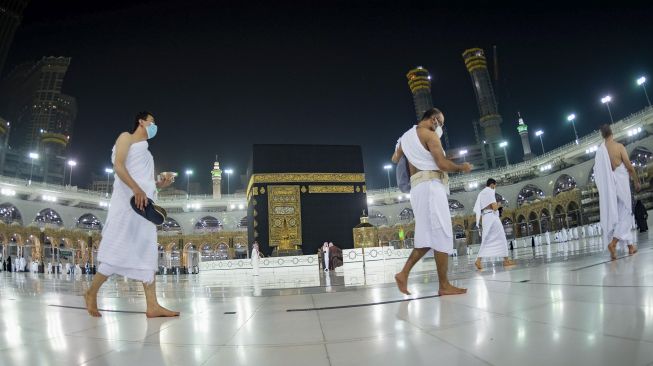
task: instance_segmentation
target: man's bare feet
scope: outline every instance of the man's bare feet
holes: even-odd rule
[[[148,308],[145,313],[147,318],[166,317],[175,317],[179,316],[180,313],[176,311],[172,311],[165,308],[159,305],[155,306],[157,307],[151,309],[149,308]]]
[[[610,255],[612,260],[616,260],[617,259],[616,250],[616,243],[611,243],[608,245],[608,249],[610,253]]]
[[[462,288],[458,288],[450,284],[448,284],[444,286],[440,286],[438,293],[440,296],[453,295],[463,294],[467,293],[467,289]]]
[[[482,268],[480,258],[479,258],[475,261],[475,265],[478,270],[482,270]]]
[[[629,255],[632,255],[638,252],[638,250],[636,246],[632,244],[631,243],[628,247]]]
[[[400,272],[400,273],[395,274],[395,280],[398,288],[400,292],[406,295],[411,295],[407,288],[407,276]]]
[[[505,267],[510,266],[515,266],[516,264],[515,262],[509,259],[505,259],[503,262],[503,266]]]
[[[95,295],[96,296],[91,295],[87,290],[84,294],[84,296],[85,302],[88,313],[93,317],[100,317],[102,316],[98,310],[97,305],[97,296]]]

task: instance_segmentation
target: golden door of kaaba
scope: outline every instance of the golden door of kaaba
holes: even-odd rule
[[[249,172],[249,183],[247,188],[248,208],[248,235],[250,244],[257,241],[262,252],[266,255],[290,255],[315,254],[324,241],[332,242],[342,249],[353,248],[352,228],[358,224],[361,210],[367,208],[366,189],[361,150],[359,146],[291,145],[254,145]]]

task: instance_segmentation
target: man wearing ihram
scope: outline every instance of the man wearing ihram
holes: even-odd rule
[[[137,209],[144,211],[150,200],[155,197],[156,189],[169,186],[173,181],[173,175],[162,175],[162,180],[154,181],[154,160],[148,149],[148,140],[156,136],[157,128],[153,115],[147,111],[136,114],[134,127],[131,132],[123,132],[118,138],[113,149],[112,158],[116,175],[106,223],[102,233],[102,239],[99,247],[98,260],[100,264],[89,289],[84,295],[88,312],[92,317],[101,317],[97,304],[97,292],[102,285],[113,273],[143,282],[147,308],[145,313],[147,317],[166,317],[179,316],[178,312],[169,310],[159,305],[156,296],[155,279],[154,275],[157,268],[157,256],[158,252],[156,226],[136,212],[131,206],[132,195]]]
[[[402,165],[407,163],[410,176],[410,199],[415,219],[415,226],[414,247],[401,272],[397,273],[395,279],[399,290],[406,295],[410,295],[407,286],[409,273],[413,266],[430,250],[434,250],[439,283],[439,295],[447,295],[464,294],[468,290],[461,288],[457,288],[450,284],[447,277],[449,254],[453,253],[453,235],[447,195],[449,194],[448,179],[448,172],[463,172],[468,173],[472,168],[472,164],[466,163],[459,165],[446,158],[440,139],[443,133],[444,119],[443,113],[436,107],[425,112],[419,123],[403,134],[398,143],[392,158],[393,163]]]

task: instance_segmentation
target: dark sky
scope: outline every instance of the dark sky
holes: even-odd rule
[[[595,129],[610,118],[599,97],[611,92],[615,119],[626,116],[646,106],[644,94],[634,81],[641,73],[653,81],[653,7],[616,2],[607,7],[569,7],[546,2],[538,8],[492,6],[488,3],[436,6],[413,2],[244,1],[231,3],[212,1],[66,1],[32,0],[15,39],[6,68],[48,55],[73,57],[64,85],[64,92],[77,98],[79,109],[70,152],[80,165],[74,176],[82,184],[89,182],[91,171],[101,174],[108,164],[111,146],[120,132],[130,128],[135,111],[146,109],[155,113],[160,133],[150,144],[158,169],[181,171],[192,167],[207,193],[210,187],[210,170],[216,153],[223,166],[244,174],[252,143],[362,144],[369,187],[378,189],[388,184],[382,166],[389,161],[395,141],[414,121],[414,109],[404,74],[415,65],[424,65],[434,77],[432,92],[435,105],[444,111],[453,147],[473,142],[471,120],[478,117],[472,86],[460,53],[468,47],[483,47],[491,58],[491,46],[498,45],[501,82],[498,89],[504,122],[502,128],[509,141],[511,161],[521,159],[521,146],[516,130],[516,112],[520,110],[532,132],[542,127],[547,150],[573,140],[573,132],[565,117],[575,111],[580,135]],[[539,154],[540,144],[532,135],[532,149]]]

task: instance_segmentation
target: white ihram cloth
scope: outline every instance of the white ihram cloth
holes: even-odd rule
[[[453,233],[447,195],[449,189],[438,179],[427,180],[415,185],[411,184],[410,199],[415,219],[414,248],[431,248],[439,252],[453,254]],[[417,134],[417,125],[405,132],[399,141],[404,155],[413,166],[422,171],[435,171],[440,170],[429,151],[424,148]]]
[[[157,256],[158,252],[156,226],[152,223],[136,213],[131,207],[130,200],[133,195],[132,191],[116,174],[106,223],[102,232],[102,239],[99,246],[98,260],[100,264],[97,271],[106,276],[117,274],[139,281],[150,283],[154,280],[154,274],[157,269]],[[149,198],[155,199],[156,185],[154,177],[154,160],[148,149],[147,140],[131,144],[126,158],[125,165],[129,174]],[[115,146],[112,155],[112,162],[115,162]]]
[[[481,218],[482,220],[482,242],[477,256],[481,258],[484,257],[508,257],[508,246],[504,229],[499,216],[498,211],[494,211],[490,212],[486,210],[486,207],[496,202],[495,191],[489,187],[485,187],[478,195],[474,208],[474,212],[476,213],[477,227]],[[487,212],[483,213],[484,209]]]
[[[629,176],[628,172],[623,163],[622,163],[613,171],[608,151],[604,142],[599,147],[596,153],[594,169],[595,180],[599,193],[600,226],[602,230],[603,236],[604,250],[613,238],[618,238],[621,245],[632,243],[632,234],[630,229],[631,217],[631,197]]]

